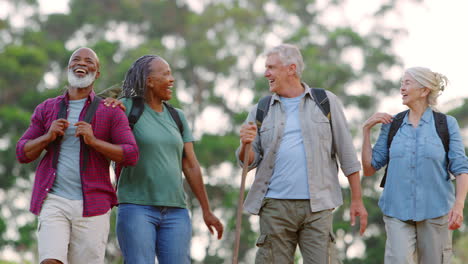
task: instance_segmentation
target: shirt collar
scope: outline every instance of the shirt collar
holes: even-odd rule
[[[69,100],[69,96],[68,89],[66,89],[62,95],[62,99],[68,104],[70,99]],[[87,102],[92,102],[94,100],[95,96],[95,94],[94,89],[88,94],[87,98]]]
[[[420,120],[421,121],[423,121],[425,123],[429,123],[433,119],[432,110],[430,107],[427,107],[422,116]],[[405,116],[402,124],[410,124],[409,119],[409,110],[408,112]]]
[[[302,82],[301,83],[305,90],[305,95],[307,95],[308,94],[313,100],[313,97],[311,93],[311,89],[306,83]],[[274,93],[272,96],[272,101],[271,99],[270,105],[271,105],[276,101],[280,101],[280,96],[278,94]]]

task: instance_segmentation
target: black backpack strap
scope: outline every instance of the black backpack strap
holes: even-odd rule
[[[60,143],[63,137],[64,136],[58,136],[52,143],[51,142],[54,153],[52,163],[52,167],[55,169],[57,169],[58,158],[59,156],[59,151]],[[60,106],[59,111],[57,117],[57,119],[61,119],[62,118],[66,119],[67,117],[67,105],[65,101],[65,99],[64,99],[60,102]]]
[[[387,150],[389,151],[393,139],[400,127],[406,114],[407,114],[409,110],[407,110],[397,114],[393,119],[392,123],[391,123],[387,139]],[[388,157],[388,162],[385,171],[384,175],[381,181],[380,186],[382,188],[384,188],[386,181],[387,174],[389,162],[390,162],[389,158]]]
[[[177,111],[173,106],[166,102],[163,102],[165,106],[168,110],[172,118],[175,122],[177,126],[182,137],[183,137],[184,127],[179,115]]]
[[[257,106],[256,117],[256,124],[259,132],[263,122],[263,121],[269,110],[270,104],[270,102],[272,97],[271,94],[260,99]]]
[[[178,128],[182,138],[183,138],[184,127],[179,115],[179,114],[175,108],[173,106],[166,102],[163,102],[163,103],[168,110],[172,118],[175,122]],[[185,156],[185,150],[183,150],[182,155],[184,158]]]
[[[326,93],[326,90],[322,88],[312,88],[311,91],[313,97],[318,106],[324,115],[329,121],[330,127],[332,134],[332,149],[331,147],[332,153],[332,157],[336,156],[335,155],[335,146],[333,134],[333,128],[331,119],[330,102]]]
[[[135,96],[137,97],[132,97],[132,106],[130,112],[128,116],[129,125],[132,130],[133,130],[134,126],[137,122],[141,116],[144,110],[144,98],[139,96]]]
[[[443,144],[446,153],[448,153],[449,149],[450,136],[448,128],[447,120],[447,116],[444,114],[439,112],[433,111],[434,120],[437,133]]]
[[[87,110],[84,118],[83,121],[88,123],[91,124],[94,116],[98,108],[98,107],[102,100],[99,96],[95,96],[93,100],[89,106]],[[81,141],[82,142],[83,150],[83,159],[82,163],[81,172],[85,172],[88,163],[89,157],[89,148]]]
[[[327,95],[325,89],[319,88],[312,88],[312,95],[314,99],[324,115],[328,118],[327,119],[331,120],[330,103]],[[331,121],[330,124],[331,126]]]
[[[84,122],[91,123],[97,109],[99,105],[102,100],[100,97],[96,96],[95,96],[93,101],[91,103],[87,110],[87,111],[83,120]]]
[[[433,111],[434,121],[436,130],[439,137],[443,144],[446,155],[447,165],[447,171],[449,171],[449,167],[448,156],[450,140],[450,134],[448,129],[447,116],[444,114],[439,112]],[[450,175],[449,175],[447,180],[450,180]]]

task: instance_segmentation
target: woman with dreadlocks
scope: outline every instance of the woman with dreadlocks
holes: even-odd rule
[[[122,91],[123,98],[122,102],[129,117],[132,108],[132,104],[138,102],[132,98],[144,98],[144,109],[134,126],[133,130],[140,152],[140,158],[137,166],[123,168],[119,178],[117,191],[119,202],[117,217],[117,237],[126,263],[155,263],[155,256],[160,264],[179,263],[190,263],[190,253],[191,225],[183,184],[182,171],[189,185],[200,203],[205,223],[212,235],[214,227],[217,231],[218,239],[222,238],[223,226],[217,217],[211,211],[203,181],[200,167],[194,152],[192,134],[182,111],[169,106],[164,102],[171,99],[174,80],[169,64],[162,58],[154,55],[146,55],[136,60],[126,74]],[[171,108],[176,110],[184,129],[179,129],[170,112]]]

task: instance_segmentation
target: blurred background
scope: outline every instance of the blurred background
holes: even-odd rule
[[[375,111],[384,111],[394,114],[405,109],[399,97],[399,80],[405,67],[424,66],[447,75],[451,83],[439,100],[439,110],[457,117],[466,145],[468,137],[468,90],[465,85],[468,40],[463,35],[468,4],[463,1],[379,0],[165,0],[102,0],[98,1],[70,0],[0,0],[0,263],[37,263],[36,242],[36,217],[27,211],[36,163],[21,166],[15,159],[15,144],[28,126],[34,107],[47,98],[62,94],[66,81],[66,66],[73,50],[84,45],[96,50],[101,62],[101,76],[95,86],[97,92],[120,83],[131,63],[144,54],[159,54],[171,64],[176,81],[172,104],[184,110],[197,140],[195,149],[202,167],[212,208],[225,225],[225,236],[219,241],[210,235],[203,222],[198,202],[188,190],[193,225],[192,254],[193,263],[231,263],[237,201],[241,172],[235,161],[234,152],[239,143],[238,130],[250,107],[262,96],[268,93],[268,85],[263,77],[265,50],[283,42],[293,43],[301,48],[306,65],[303,80],[311,86],[326,88],[338,95],[345,105],[356,147],[360,152],[361,138],[361,124]],[[349,191],[346,179],[341,175],[345,204],[334,212],[334,227],[340,256],[345,264],[383,264],[385,234],[381,211],[376,204],[382,190],[378,187],[382,173],[373,176],[362,180],[365,205],[369,214],[369,226],[364,236],[359,236],[358,227],[349,226]],[[242,263],[254,263],[255,243],[258,232],[258,217],[244,214],[239,258]],[[454,233],[455,264],[468,263],[468,232],[466,223]],[[123,263],[114,232],[115,208],[105,263]],[[247,177],[247,187],[252,181],[254,172]],[[295,262],[303,263],[298,252]],[[377,127],[374,131],[374,143],[378,133]]]

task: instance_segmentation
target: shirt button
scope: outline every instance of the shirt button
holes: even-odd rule
[[[265,193],[266,191],[267,190],[262,190],[262,193]]]
[[[268,185],[270,183],[267,181],[265,181],[265,184]]]
[[[47,191],[49,191],[49,188],[44,189]]]

